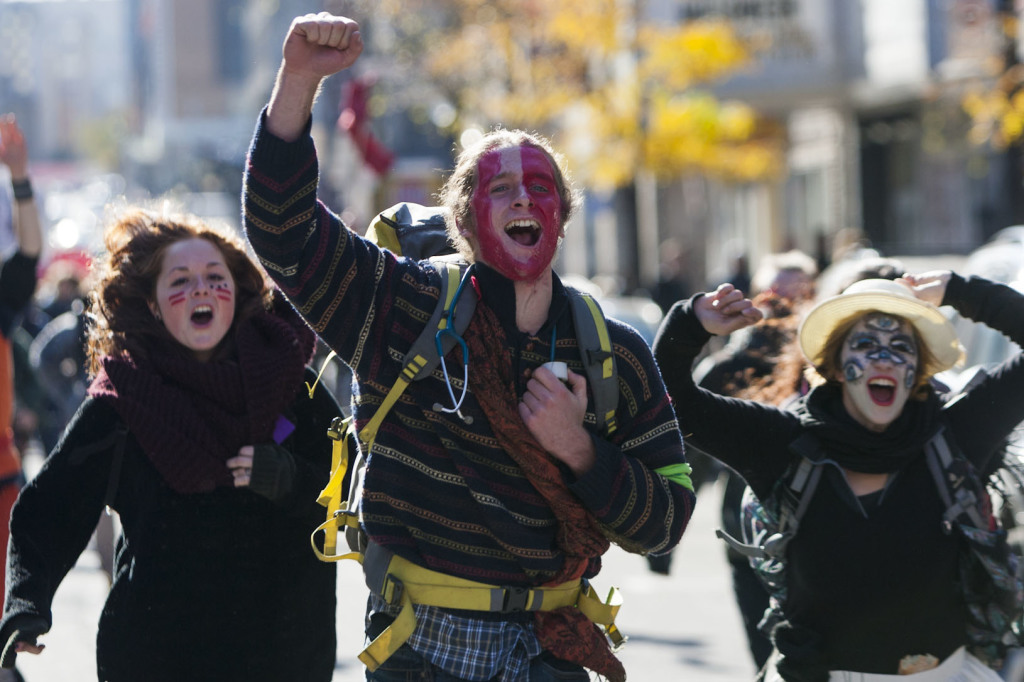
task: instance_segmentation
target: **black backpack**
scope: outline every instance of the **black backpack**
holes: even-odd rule
[[[968,650],[995,670],[1001,669],[1008,650],[1024,644],[1024,587],[1018,553],[1011,548],[1003,522],[993,511],[992,498],[1008,499],[1011,488],[1022,490],[1021,463],[1004,455],[995,471],[987,478],[977,472],[971,462],[956,449],[941,428],[925,445],[928,465],[946,509],[942,522],[944,531],[961,535],[969,551],[963,553],[960,562],[961,586],[968,609]],[[770,596],[770,606],[758,627],[767,635],[785,618],[786,582],[786,548],[798,531],[801,520],[819,482],[825,463],[803,457],[789,466],[765,500],[759,500],[748,487],[744,493],[741,512],[742,542],[718,529],[716,534],[748,559]]]

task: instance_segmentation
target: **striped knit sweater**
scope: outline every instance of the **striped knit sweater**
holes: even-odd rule
[[[461,409],[471,422],[434,410],[434,404],[452,405],[441,369],[408,388],[386,418],[368,457],[361,508],[362,525],[373,541],[422,566],[467,579],[507,585],[535,585],[545,583],[562,565],[554,514],[509,455],[501,448],[471,391]],[[353,408],[358,427],[370,419],[400,373],[402,359],[437,305],[441,276],[431,264],[397,257],[353,233],[317,199],[318,167],[314,143],[308,134],[289,144],[265,131],[262,117],[250,149],[243,193],[245,225],[249,241],[264,266],[306,320],[355,372]],[[585,420],[596,446],[597,461],[591,470],[577,479],[564,469],[567,486],[596,518],[609,539],[631,552],[665,551],[677,544],[691,515],[695,497],[689,490],[655,473],[655,469],[685,461],[678,423],[649,348],[632,327],[608,320],[619,376],[618,430],[608,440],[597,435],[591,404]],[[565,361],[575,372],[583,371],[565,289],[557,279],[548,321],[534,336],[516,330],[514,284],[480,263],[475,268],[482,303],[494,309],[502,324],[520,396],[533,369],[551,359]],[[456,395],[462,390],[462,359],[456,350],[446,358]],[[593,558],[590,574],[599,571],[599,558]],[[465,336],[475,333],[472,321]]]

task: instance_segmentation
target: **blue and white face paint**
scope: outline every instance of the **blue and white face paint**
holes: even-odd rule
[[[843,403],[849,413],[857,422],[874,431],[883,431],[901,414],[914,386],[919,359],[917,344],[910,324],[901,318],[880,313],[869,313],[860,319],[849,331],[843,343],[840,358],[842,373],[840,380],[843,386]]]

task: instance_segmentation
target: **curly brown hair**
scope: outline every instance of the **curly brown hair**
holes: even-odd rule
[[[95,377],[104,356],[126,354],[140,359],[157,349],[167,352],[180,347],[164,326],[154,318],[150,306],[155,296],[157,280],[166,250],[176,242],[198,238],[208,240],[221,252],[235,281],[236,291],[235,319],[232,328],[215,351],[214,358],[224,353],[233,331],[241,320],[271,307],[272,291],[265,273],[248,254],[241,237],[187,213],[167,214],[132,206],[125,210],[108,225],[104,237],[106,257],[103,262],[97,261],[99,269],[96,288],[90,293],[90,320],[87,343],[88,372]]]
[[[770,289],[760,293],[751,300],[755,306],[767,311],[766,319],[756,328],[760,343],[747,349],[772,367],[770,371],[757,377],[751,369],[747,376],[730,388],[727,394],[768,404],[781,406],[802,393],[805,362],[797,342],[797,330],[800,318],[799,309],[808,305],[808,301],[796,301],[779,295]]]
[[[476,144],[466,148],[459,154],[454,171],[447,179],[437,197],[446,210],[446,226],[449,238],[461,255],[468,260],[473,260],[472,246],[461,233],[460,228],[475,233],[476,226],[475,217],[472,208],[472,199],[479,180],[478,163],[483,156],[492,150],[522,146],[529,146],[540,150],[550,161],[555,172],[555,179],[561,201],[561,225],[565,225],[578,208],[580,199],[565,166],[563,157],[554,150],[549,140],[538,134],[519,130],[497,129],[482,137]]]

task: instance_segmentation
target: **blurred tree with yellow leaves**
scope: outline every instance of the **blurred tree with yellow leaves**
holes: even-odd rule
[[[993,18],[997,25],[1003,46],[1002,55],[993,55],[985,65],[987,78],[977,78],[973,84],[967,88],[961,100],[962,107],[970,119],[970,126],[967,136],[968,141],[976,146],[989,145],[999,152],[1019,143],[1024,135],[1024,92],[1021,87],[1024,83],[1024,67],[1017,60],[1016,49],[1019,21],[1012,6],[999,8]]]
[[[455,116],[448,121],[453,134],[469,129],[488,129],[496,125],[530,128],[548,134],[568,158],[576,178],[588,188],[607,190],[630,185],[640,171],[665,179],[694,171],[729,180],[747,181],[770,178],[780,170],[778,139],[760,133],[757,113],[743,103],[719,101],[710,91],[709,85],[753,64],[755,47],[749,38],[740,37],[725,20],[706,19],[674,25],[657,25],[644,20],[643,3],[638,0],[380,0],[373,5],[374,25],[395,48],[388,56],[408,59],[454,104]]]
[[[994,87],[988,88],[975,87],[965,94],[962,101],[963,108],[970,118],[971,124],[967,140],[976,145],[989,144],[997,150],[1003,150],[1020,141],[1024,133],[1024,93],[1019,88],[1024,81],[1024,66],[1015,65],[1001,74],[996,80]]]

